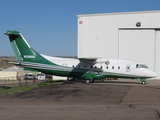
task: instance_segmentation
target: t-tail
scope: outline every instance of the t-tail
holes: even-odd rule
[[[16,58],[17,61],[21,61],[24,62],[22,61],[36,63],[50,64],[54,64],[52,63],[46,59],[40,54],[30,47],[30,46],[24,38],[20,32],[16,31],[8,31],[4,33],[6,34],[4,35],[8,35],[11,43],[11,45],[14,51]]]

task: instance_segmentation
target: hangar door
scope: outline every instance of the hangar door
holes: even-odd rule
[[[138,62],[145,63],[150,69],[154,71],[155,70],[154,65],[155,64],[154,61],[155,54],[154,53],[154,44],[155,30],[150,30],[152,29],[147,30],[141,29],[137,30],[131,29],[127,30],[124,29],[120,30],[119,31],[119,59],[121,59],[134,60]]]
[[[155,33],[155,38],[156,36],[155,41],[155,50],[156,48],[155,52],[156,50],[155,55],[156,53],[155,62],[155,71],[157,74],[157,78],[160,79],[160,30],[156,30]]]

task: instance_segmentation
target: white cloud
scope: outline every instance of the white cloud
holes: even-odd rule
[[[21,25],[16,27],[20,28],[25,28],[25,26],[23,25]]]

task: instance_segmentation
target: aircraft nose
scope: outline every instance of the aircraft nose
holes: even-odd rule
[[[149,78],[153,78],[157,77],[157,75],[154,71],[148,69],[146,72],[146,76],[151,77]]]
[[[153,77],[157,77],[157,75],[154,71],[152,74]]]
[[[150,76],[154,78],[158,76],[157,75],[155,72],[151,71],[150,72]]]

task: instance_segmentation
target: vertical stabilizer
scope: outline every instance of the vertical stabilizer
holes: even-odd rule
[[[47,60],[37,52],[33,49],[30,46],[24,38],[20,32],[16,31],[8,31],[4,33],[7,35],[8,35],[13,49],[17,60],[20,61],[32,62],[39,63],[47,64],[51,64],[51,62]]]

